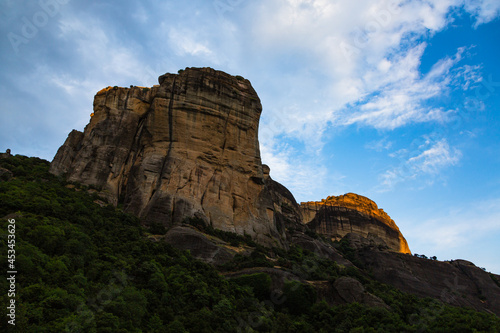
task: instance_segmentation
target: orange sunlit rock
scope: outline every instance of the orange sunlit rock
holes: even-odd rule
[[[98,92],[97,92],[96,96],[97,95],[105,93],[110,90],[114,88],[110,86],[107,87],[102,89]]]
[[[368,198],[363,196],[352,193],[338,196],[330,196],[317,202],[304,202],[300,204],[305,223],[313,222],[316,227],[318,233],[324,234],[336,238],[340,238],[351,232],[356,232],[363,236],[374,235],[383,239],[392,250],[404,253],[411,253],[407,242],[401,233],[397,225],[383,209],[378,208],[377,204]],[[359,212],[360,218],[354,217],[349,218],[348,210]]]

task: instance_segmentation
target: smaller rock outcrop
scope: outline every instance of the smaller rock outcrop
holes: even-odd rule
[[[480,311],[490,311],[500,316],[500,285],[495,282],[495,276],[484,271],[470,262],[463,260],[457,260],[446,262],[420,258],[415,256],[404,255],[400,253],[381,251],[366,248],[359,251],[357,256],[366,271],[370,271],[373,277],[380,282],[391,285],[404,292],[410,293],[420,297],[430,297],[454,306],[467,307]]]
[[[312,229],[319,234],[327,236],[337,241],[350,233],[354,233],[377,242],[379,245],[386,246],[393,251],[405,253],[411,253],[408,244],[394,221],[370,199],[353,193],[349,193],[341,196],[331,196],[318,202],[304,202],[300,204],[300,208],[304,222]]]
[[[3,168],[0,167],[0,181],[6,181],[10,180],[13,176],[13,174],[10,170]]]
[[[351,277],[339,277],[333,284],[333,292],[335,301],[339,304],[343,304],[356,302],[361,304],[365,304],[372,307],[380,307],[384,308],[389,309],[382,299],[367,292],[362,284],[357,280]]]
[[[7,149],[5,153],[0,153],[0,158],[7,158],[13,155],[11,155],[11,150],[9,149]]]
[[[171,228],[163,238],[164,241],[181,250],[189,250],[191,254],[194,257],[207,263],[219,266],[231,261],[238,252],[234,249],[231,249],[229,245],[216,237],[212,237],[187,226],[178,226]]]

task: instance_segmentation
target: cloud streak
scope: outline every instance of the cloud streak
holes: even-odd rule
[[[392,190],[400,183],[418,181],[420,188],[423,184],[432,184],[442,171],[452,166],[457,165],[462,157],[462,152],[455,148],[450,147],[446,139],[442,139],[438,141],[433,141],[429,138],[414,151],[410,153],[405,149],[398,151],[392,155],[400,160],[400,164],[386,171],[380,176],[381,182],[379,190],[382,192]]]

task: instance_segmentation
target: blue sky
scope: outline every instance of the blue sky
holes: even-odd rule
[[[327,196],[353,192],[370,197],[394,219],[407,239],[412,252],[445,259],[465,259],[500,274],[500,18],[500,2],[496,0],[359,1],[303,0],[123,1],[43,0],[39,1],[1,0],[0,5],[0,107],[2,118],[0,125],[0,151],[11,148],[14,153],[51,159],[72,129],[82,130],[89,120],[94,94],[105,86],[154,85],[159,75],[188,67],[211,67],[248,78],[262,99],[263,111],[259,130],[262,160],[271,167],[271,176],[288,187],[299,201],[319,200]]]

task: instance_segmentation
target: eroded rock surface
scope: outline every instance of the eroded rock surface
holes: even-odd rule
[[[354,233],[373,240],[377,242],[382,246],[386,245],[391,250],[404,253],[411,253],[408,244],[395,223],[390,217],[371,200],[365,197],[352,193],[339,196],[331,196],[318,202],[304,202],[300,204],[301,212],[305,223],[319,234],[325,235],[333,239],[338,240],[350,233]]]
[[[13,176],[13,174],[10,170],[3,168],[0,167],[0,181],[6,181],[10,180]]]

